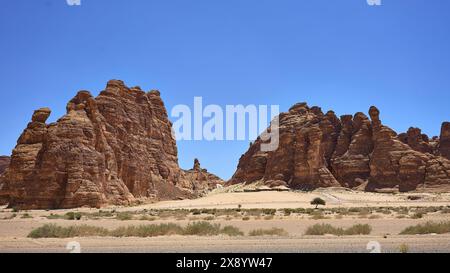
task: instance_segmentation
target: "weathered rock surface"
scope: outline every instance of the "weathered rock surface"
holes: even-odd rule
[[[444,122],[442,125],[441,133],[439,141],[439,154],[446,158],[450,160],[450,122]]]
[[[0,174],[1,176],[9,165],[10,161],[10,157],[6,156],[0,156]]]
[[[51,109],[43,108],[35,111],[29,124],[20,137],[12,155],[11,163],[2,180],[1,199],[12,207],[35,209],[73,208],[82,206],[97,207],[109,204],[126,205],[143,200],[158,200],[196,197],[208,181],[209,176],[187,174],[179,168],[176,143],[173,137],[170,122],[159,91],[144,92],[138,87],[129,88],[121,81],[113,80],[108,82],[106,88],[96,99],[87,91],[80,91],[67,105],[67,114],[54,123],[46,124]]]
[[[201,193],[206,193],[217,188],[219,184],[220,185],[224,185],[225,181],[213,174],[209,173],[207,169],[202,169],[199,160],[195,158],[193,168],[189,170],[183,171],[185,172],[185,176],[188,181],[191,181],[195,191]]]
[[[275,181],[283,181],[292,189],[310,189],[337,186],[374,191],[385,189],[396,189],[400,191],[425,190],[450,190],[450,161],[448,160],[450,128],[449,123],[444,123],[440,139],[436,138],[430,139],[417,128],[411,128],[408,133],[397,136],[395,132],[381,123],[379,110],[372,106],[369,111],[370,119],[363,113],[357,113],[353,116],[345,115],[338,119],[332,110],[324,114],[319,107],[308,107],[306,103],[300,103],[293,106],[288,113],[280,113],[280,144],[277,150],[270,152],[261,152],[261,139],[259,138],[241,158],[236,172],[229,183],[249,183],[262,181],[269,185]]]

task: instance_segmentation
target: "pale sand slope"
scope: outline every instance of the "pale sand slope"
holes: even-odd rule
[[[354,191],[339,189],[321,189],[313,192],[219,192],[214,192],[205,197],[193,200],[166,201],[135,207],[138,209],[160,209],[201,208],[235,208],[240,204],[244,209],[255,208],[272,208],[276,209],[285,208],[311,208],[310,202],[318,196],[327,202],[327,207],[398,207],[403,206],[407,207],[416,206],[445,206],[450,205],[450,193],[443,193],[439,194],[431,193],[413,193],[391,194],[371,193]],[[421,200],[414,201],[408,200],[408,196],[420,196]]]

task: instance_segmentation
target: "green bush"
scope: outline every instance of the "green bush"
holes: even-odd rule
[[[230,236],[242,236],[245,234],[237,228],[233,226],[226,226],[219,232],[222,234],[224,234]]]
[[[81,213],[75,212],[77,213],[73,212],[69,212],[65,214],[64,219],[69,220],[81,220],[82,217]]]
[[[276,214],[276,210],[274,209],[264,209],[263,212],[265,215],[274,215]]]
[[[326,204],[325,200],[324,200],[320,198],[316,198],[311,201],[311,205],[315,205],[316,206],[316,210],[320,204],[321,205],[325,206]]]

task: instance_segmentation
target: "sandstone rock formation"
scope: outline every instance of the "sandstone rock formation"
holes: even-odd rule
[[[225,181],[213,174],[209,173],[207,169],[202,169],[199,160],[195,158],[193,169],[184,171],[185,172],[185,176],[188,181],[191,181],[195,191],[200,192],[206,193],[217,188],[219,184],[220,185],[224,185]]]
[[[439,141],[439,154],[444,157],[445,157],[450,160],[450,122],[444,122],[442,125],[441,133]]]
[[[44,209],[71,208],[83,206],[98,207],[108,204],[127,205],[140,200],[158,200],[196,197],[199,193],[198,188],[203,192],[205,184],[209,183],[207,175],[200,171],[197,176],[179,169],[176,143],[173,137],[170,122],[159,91],[144,92],[138,87],[129,88],[121,81],[113,80],[108,82],[106,88],[96,99],[87,91],[80,91],[67,105],[67,114],[54,123],[46,124],[51,109],[43,108],[35,111],[29,124],[20,137],[13,153],[10,166],[0,183],[0,202],[8,202],[9,206],[28,209]]]
[[[371,107],[369,112],[370,120],[365,114],[345,115],[338,119],[332,110],[324,114],[319,107],[310,107],[305,103],[300,103],[293,106],[288,113],[280,113],[279,120],[280,144],[277,150],[270,152],[262,152],[260,148],[262,142],[260,137],[241,158],[236,172],[229,182],[231,184],[262,181],[269,185],[284,182],[290,187],[296,189],[311,189],[322,187],[340,186],[375,191],[382,189],[396,189],[400,191],[425,190],[450,190],[450,163],[448,159],[450,130],[448,123],[444,123],[440,139],[436,138],[431,140],[417,128],[411,128],[408,133],[397,136],[395,132],[381,123],[379,110],[375,107]]]
[[[10,158],[7,156],[0,156],[0,174],[1,176],[9,165],[10,161]]]

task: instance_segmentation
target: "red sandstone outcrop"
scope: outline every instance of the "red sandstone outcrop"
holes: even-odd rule
[[[1,176],[9,165],[10,161],[10,157],[6,156],[0,156],[0,174]]]
[[[213,174],[209,173],[207,169],[202,169],[199,160],[195,158],[193,168],[189,170],[183,171],[185,172],[185,176],[188,181],[191,181],[195,191],[201,193],[206,193],[217,188],[219,184],[220,185],[224,185],[225,181]]]
[[[98,207],[108,204],[127,205],[140,200],[156,200],[198,197],[197,177],[200,185],[208,184],[208,176],[192,177],[179,168],[176,143],[171,130],[172,125],[168,119],[167,113],[158,91],[144,92],[138,87],[129,88],[121,81],[113,80],[108,82],[106,88],[96,99],[87,91],[80,91],[67,105],[67,114],[54,123],[46,124],[51,111],[46,107],[33,112],[32,120],[19,138],[18,143],[13,152],[11,163],[1,182],[0,201],[8,202],[10,206],[29,209],[44,209],[71,208],[83,206]]]
[[[444,122],[442,125],[441,133],[439,141],[439,154],[444,157],[445,157],[450,160],[450,122]]]
[[[420,129],[412,128],[405,134],[399,136],[391,129],[381,124],[379,109],[370,107],[370,120],[365,114],[345,115],[338,119],[331,110],[325,114],[317,107],[308,107],[304,102],[293,106],[288,113],[280,113],[280,144],[277,150],[270,152],[261,152],[259,138],[241,158],[236,172],[229,183],[250,183],[262,180],[269,185],[276,181],[284,182],[290,187],[296,189],[311,189],[321,187],[341,186],[352,188],[362,188],[369,191],[375,191],[381,189],[397,189],[401,191],[424,190],[450,190],[450,161],[445,158],[448,152],[450,131],[448,123],[444,123],[440,139],[429,140],[427,136],[422,134]],[[435,154],[436,148],[441,156]]]

